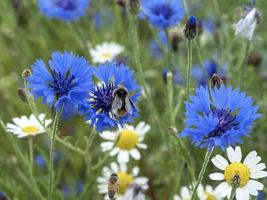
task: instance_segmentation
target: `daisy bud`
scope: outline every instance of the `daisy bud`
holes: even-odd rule
[[[119,6],[124,8],[126,5],[126,0],[116,0],[117,5],[119,5]]]
[[[197,34],[197,18],[194,16],[190,16],[186,23],[184,30],[184,36],[189,40],[191,40],[195,38]]]
[[[140,6],[140,0],[128,0],[128,7],[127,5],[128,9],[128,10],[132,15],[136,15],[138,13]]]
[[[28,102],[25,89],[23,88],[18,88],[17,93],[18,91],[18,95],[20,98],[24,103],[28,103]]]
[[[212,78],[210,80],[210,87],[213,88],[215,86],[218,88],[224,83],[222,79],[219,75],[215,73],[216,74],[213,74]]]
[[[22,77],[25,78],[29,77],[32,73],[30,69],[24,69],[22,72]]]

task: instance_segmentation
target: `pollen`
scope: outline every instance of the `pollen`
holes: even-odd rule
[[[37,133],[39,130],[40,129],[35,126],[26,126],[22,128],[22,130],[23,132],[28,134],[29,135],[33,135],[37,134]]]
[[[123,172],[119,172],[118,175],[119,185],[119,189],[118,193],[120,194],[124,194],[126,191],[128,186],[132,183],[133,183],[133,176],[127,173]]]
[[[103,58],[108,59],[112,58],[112,54],[108,52],[106,52],[102,54]]]
[[[229,165],[225,168],[224,177],[227,183],[231,185],[237,184],[238,187],[243,187],[248,183],[250,176],[250,171],[248,167],[245,164],[241,163],[233,163]]]
[[[117,146],[121,149],[127,150],[131,150],[132,149],[137,145],[138,141],[138,136],[135,131],[127,130],[122,130],[120,133],[120,134]]]

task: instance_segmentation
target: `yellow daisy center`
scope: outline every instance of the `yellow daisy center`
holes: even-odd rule
[[[245,164],[241,163],[231,163],[231,164],[227,166],[224,172],[224,177],[227,183],[231,185],[238,186],[236,187],[241,187],[245,186],[248,182],[250,177],[250,171],[248,167]]]
[[[106,52],[102,54],[103,58],[108,59],[112,58],[112,54],[110,52]]]
[[[138,136],[136,132],[131,130],[122,130],[120,133],[120,134],[117,146],[121,149],[128,150],[130,150],[134,148],[138,143]]]
[[[216,200],[216,197],[212,194],[208,192],[205,192],[206,196],[206,200]]]
[[[120,194],[124,194],[126,191],[128,186],[132,183],[133,183],[133,176],[124,172],[119,172],[118,175],[119,185],[119,189],[118,193]]]
[[[22,131],[27,134],[29,135],[33,135],[37,134],[37,133],[39,130],[39,128],[35,126],[26,126],[22,128]]]

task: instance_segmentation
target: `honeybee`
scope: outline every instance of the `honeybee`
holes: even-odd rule
[[[112,105],[111,110],[112,114],[116,116],[117,117],[122,117],[129,113],[131,114],[134,106],[134,104],[131,100],[129,96],[129,94],[126,88],[122,86],[118,86],[113,92],[113,96],[114,98],[112,102]]]
[[[111,200],[115,198],[115,197],[118,192],[119,186],[118,179],[118,175],[116,173],[112,173],[109,179],[108,184],[108,195]]]

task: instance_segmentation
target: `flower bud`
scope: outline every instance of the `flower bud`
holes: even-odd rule
[[[254,52],[255,53],[251,53],[249,54],[247,63],[250,65],[251,65],[255,67],[259,67],[261,64],[262,60],[262,56],[258,53]]]
[[[210,80],[210,86],[211,88],[215,87],[215,86],[219,88],[223,83],[224,83],[222,79],[219,75],[215,73],[216,74],[213,74],[212,78]]]
[[[18,91],[18,95],[23,102],[28,103],[26,92],[24,88],[18,88],[17,93]]]
[[[29,77],[32,73],[30,69],[24,69],[22,72],[22,77],[25,78]]]
[[[127,4],[128,10],[132,15],[136,15],[139,11],[140,5],[140,0],[128,0]]]
[[[118,5],[123,8],[126,6],[126,0],[116,0],[117,5]]]
[[[184,36],[189,40],[191,40],[195,38],[197,34],[197,20],[195,16],[190,16],[186,23],[184,30]]]

